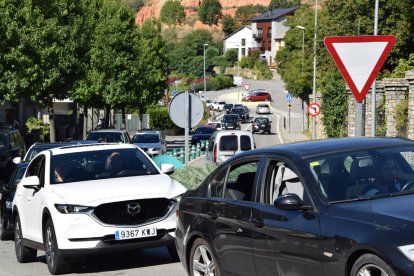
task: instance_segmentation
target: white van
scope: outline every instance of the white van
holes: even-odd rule
[[[246,130],[221,130],[213,133],[209,140],[209,144],[206,152],[206,158],[209,163],[215,163],[217,164],[225,161],[238,153],[256,148],[253,136],[251,132]]]

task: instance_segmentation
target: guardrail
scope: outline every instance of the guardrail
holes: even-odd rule
[[[209,142],[207,139],[206,141],[202,140],[201,142],[191,146],[189,149],[189,159],[190,161],[198,158],[206,154],[206,150],[208,147]],[[183,163],[185,162],[185,151],[184,147],[182,147],[178,149],[174,149],[170,151],[167,151],[167,154],[176,158],[179,160]]]

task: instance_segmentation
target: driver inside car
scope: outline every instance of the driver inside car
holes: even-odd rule
[[[123,169],[123,163],[122,156],[119,152],[115,151],[108,155],[105,161],[105,172],[101,173],[102,174],[97,175],[97,178],[101,178],[114,177],[118,175]]]
[[[365,196],[373,196],[379,194],[385,194],[390,193],[401,192],[402,186],[398,180],[397,181],[395,166],[394,162],[390,159],[386,158],[380,158],[376,160],[375,169],[376,174],[375,179],[372,183],[363,189],[362,194]]]

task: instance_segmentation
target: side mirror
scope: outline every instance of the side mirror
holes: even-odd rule
[[[22,158],[20,157],[16,157],[14,158],[13,159],[13,163],[16,164],[20,163]]]
[[[34,189],[36,191],[40,190],[40,181],[38,177],[39,176],[32,176],[25,178],[25,185],[24,183],[23,187],[29,189]]]
[[[274,206],[279,209],[289,211],[289,210],[294,211],[302,210],[300,209],[305,205],[303,201],[299,197],[297,194],[292,194],[288,193],[290,194],[285,194],[276,198],[274,202]]]
[[[161,172],[165,174],[169,175],[175,172],[173,171],[175,170],[173,165],[171,164],[162,164],[161,167]]]

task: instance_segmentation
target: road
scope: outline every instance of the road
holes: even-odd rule
[[[96,257],[89,257],[84,261],[74,263],[71,275],[148,275],[154,276],[161,275],[176,275],[174,276],[187,275],[181,264],[176,260],[171,259],[166,249],[162,247],[132,252],[125,252],[122,254],[108,255]],[[278,123],[287,113],[287,105],[284,98],[285,96],[281,81],[251,81],[251,88],[265,88],[270,91],[274,100],[271,104],[272,108],[272,114],[267,115],[272,122],[272,135],[262,134],[256,134],[254,135],[257,148],[279,144],[281,143],[279,135]],[[24,264],[19,264],[16,260],[13,241],[0,241],[0,276],[17,275],[49,275],[45,259],[44,252],[38,252],[38,256],[36,262]],[[206,96],[212,99],[225,94],[233,93],[238,90],[234,89],[224,90],[226,91],[206,92]],[[300,102],[296,104],[295,99],[292,104],[292,114],[300,114],[301,110]],[[251,123],[242,124],[242,129],[251,129]],[[251,117],[255,116],[255,108],[251,105]]]

